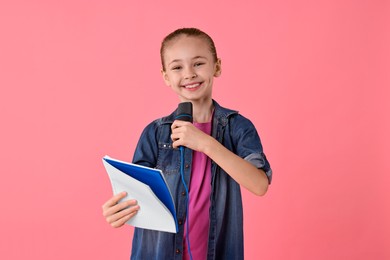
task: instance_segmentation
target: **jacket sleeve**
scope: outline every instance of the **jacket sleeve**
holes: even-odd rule
[[[156,166],[158,153],[157,133],[158,127],[156,121],[154,121],[147,126],[143,131],[140,137],[134,153],[133,159],[133,163],[153,168]]]
[[[239,114],[232,117],[230,123],[230,128],[231,130],[230,135],[235,148],[235,153],[242,158],[248,161],[256,167],[263,170],[266,174],[270,184],[272,179],[272,170],[264,152],[263,149],[260,138],[256,129],[252,122],[248,119]]]

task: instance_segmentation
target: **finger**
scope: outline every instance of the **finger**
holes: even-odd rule
[[[177,123],[175,122],[177,121],[174,121],[171,126],[171,130],[172,132],[177,128],[179,127]]]
[[[182,134],[180,133],[172,133],[171,136],[172,141],[175,141],[181,138]]]
[[[133,216],[137,213],[140,208],[139,205],[135,205],[137,206],[134,206],[127,208],[112,215],[107,217],[106,220],[106,221],[112,225],[117,222],[121,222],[121,219],[126,218],[128,217],[126,216]]]
[[[186,146],[186,142],[185,141],[186,139],[184,134],[182,133],[174,133],[176,134],[171,134],[172,146],[174,149],[178,147],[183,145]]]
[[[122,199],[127,196],[127,193],[125,191],[115,195],[111,198],[105,203],[104,203],[102,207],[103,207],[103,209],[111,207],[114,205],[115,205]]]
[[[137,205],[137,201],[133,199],[125,201],[124,201],[120,203],[114,205],[103,209],[103,216],[107,218],[108,217],[117,213],[129,207],[131,207]]]
[[[188,125],[191,123],[189,122],[180,120],[176,120],[172,123],[171,128],[172,130],[179,127],[183,126]]]
[[[126,216],[130,215],[132,216],[136,213],[137,213],[140,208],[139,205],[137,205],[125,209],[114,214],[106,218],[106,221],[111,224],[115,222],[116,222],[121,219],[126,218]]]
[[[172,147],[175,149],[179,147],[180,145],[176,142],[178,141],[176,141],[172,143]]]
[[[133,217],[137,214],[137,210],[136,212],[133,212],[111,223],[111,226],[115,228],[118,228],[122,226]]]

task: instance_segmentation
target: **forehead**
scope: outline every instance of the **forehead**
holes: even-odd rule
[[[213,57],[212,55],[208,41],[203,37],[181,35],[174,39],[169,42],[166,46],[164,53],[164,58],[167,60],[180,59],[193,58],[191,57],[201,56],[207,58]]]

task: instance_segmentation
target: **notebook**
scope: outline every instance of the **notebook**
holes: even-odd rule
[[[127,192],[127,196],[123,200],[135,199],[140,207],[140,211],[126,223],[133,226],[146,229],[162,231],[174,233],[178,233],[178,227],[174,203],[168,186],[161,170],[138,165],[122,161],[105,156],[102,160],[110,180],[114,195],[124,191]]]

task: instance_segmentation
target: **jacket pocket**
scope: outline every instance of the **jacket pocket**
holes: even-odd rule
[[[173,149],[172,144],[173,143],[164,143],[160,142],[159,144],[159,148],[157,162],[156,168],[160,169],[163,173],[165,175],[178,174],[179,172],[180,164],[180,160],[179,159],[180,153],[179,149]]]

